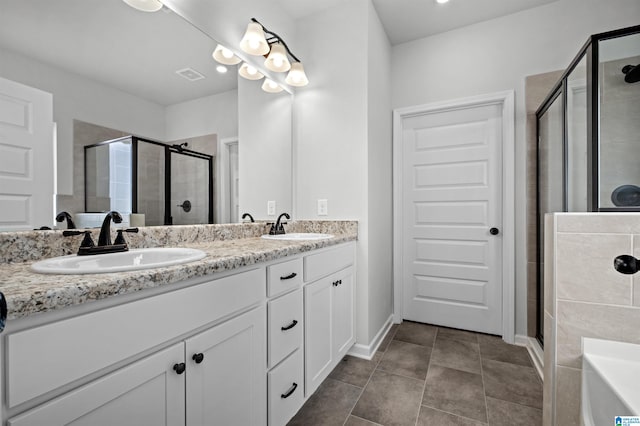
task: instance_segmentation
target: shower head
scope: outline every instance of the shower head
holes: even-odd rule
[[[624,80],[628,83],[635,83],[639,81],[640,81],[640,64],[638,65],[625,65],[622,69],[622,73],[625,74]]]

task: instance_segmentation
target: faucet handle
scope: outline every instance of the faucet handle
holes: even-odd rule
[[[127,244],[125,238],[124,240],[123,232],[132,233],[138,233],[140,229],[136,228],[132,228],[122,229],[116,230],[117,234],[116,238],[114,242],[114,245],[125,245]]]
[[[91,231],[87,230],[83,232],[84,236],[82,241],[80,247],[93,247],[96,245],[95,244],[92,238]]]

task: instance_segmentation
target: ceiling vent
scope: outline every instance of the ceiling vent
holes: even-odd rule
[[[200,80],[205,78],[205,76],[199,72],[191,68],[186,68],[176,71],[177,72],[175,73],[186,79],[190,81],[195,81]]]

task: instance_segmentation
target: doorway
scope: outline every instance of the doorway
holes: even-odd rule
[[[496,94],[394,110],[394,306],[396,323],[404,319],[500,335],[509,343],[514,340],[514,211],[513,128],[514,124],[513,91]]]

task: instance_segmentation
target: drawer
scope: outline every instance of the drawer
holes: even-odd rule
[[[267,267],[267,276],[268,296],[272,297],[301,285],[302,281],[303,263],[301,257],[291,260],[272,265]]]
[[[140,300],[135,301],[11,334],[6,337],[6,390],[7,406],[13,407],[131,357],[169,340],[183,335],[240,310],[265,300],[265,268],[256,269]]]
[[[335,272],[353,264],[355,257],[355,251],[353,242],[347,244],[341,245],[313,254],[308,255],[304,257],[304,282],[311,282]]]
[[[298,349],[283,362],[268,373],[268,396],[269,402],[268,406],[269,426],[284,426],[290,420],[301,407],[303,403],[303,362],[302,349]]]
[[[272,367],[276,365],[289,354],[302,345],[303,339],[303,293],[301,288],[295,291],[268,302],[268,327],[269,331],[268,338],[268,354],[269,366]]]

